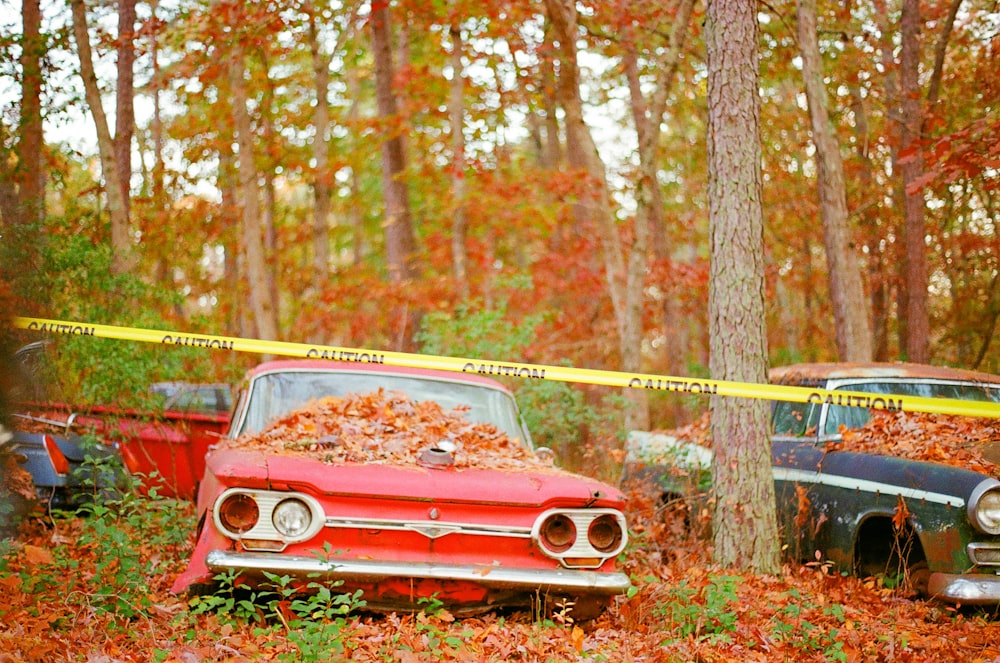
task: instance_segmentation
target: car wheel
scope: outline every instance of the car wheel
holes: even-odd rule
[[[912,591],[921,596],[928,596],[929,581],[931,574],[928,563],[922,559],[915,562],[909,563],[905,570],[904,587]]]

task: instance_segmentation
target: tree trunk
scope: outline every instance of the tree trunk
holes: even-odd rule
[[[382,178],[385,203],[385,216],[384,227],[388,270],[392,284],[400,284],[414,277],[416,248],[407,186],[404,179],[406,163],[402,136],[396,125],[399,119],[393,85],[392,36],[388,0],[372,0],[371,22],[377,107],[386,137],[382,144]],[[398,345],[403,349],[414,349],[415,319],[420,314],[410,311],[408,307],[396,313],[399,326]]]
[[[108,202],[108,210],[111,222],[111,243],[113,254],[112,270],[119,274],[129,271],[134,264],[129,225],[128,207],[122,193],[124,189],[121,182],[115,147],[109,128],[93,63],[86,16],[85,0],[71,0],[73,30],[81,67],[81,76],[84,84],[86,101],[94,121],[98,139],[98,147]]]
[[[220,237],[223,241],[224,253],[224,262],[223,266],[224,282],[231,285],[223,295],[224,322],[229,329],[235,329],[240,336],[248,336],[254,333],[245,322],[247,318],[246,312],[248,307],[240,303],[247,301],[246,285],[241,277],[242,249],[243,242],[238,229],[240,223],[237,185],[237,168],[235,162],[235,155],[227,148],[233,142],[234,136],[225,136],[226,139],[219,142],[227,147],[219,152],[219,164],[217,183],[221,198],[221,223],[223,227]]]
[[[315,202],[313,224],[313,276],[312,281],[315,294],[319,297],[329,278],[329,222],[332,176],[329,163],[327,137],[329,126],[329,101],[330,57],[323,54],[320,46],[316,15],[311,3],[307,3],[309,26],[309,42],[312,58],[316,96],[316,106],[313,113],[313,120],[315,127],[315,137],[313,145],[313,153],[315,160],[314,192]]]
[[[45,185],[45,169],[43,165],[43,133],[41,100],[42,84],[42,60],[45,53],[46,44],[41,34],[41,12],[39,0],[23,0],[22,7],[23,46],[21,59],[22,75],[22,87],[17,170],[17,218],[27,224],[38,224],[43,221],[45,213],[44,195]],[[19,257],[26,258],[25,267],[33,263],[33,255]]]
[[[364,258],[365,249],[364,214],[362,210],[362,202],[360,165],[356,162],[351,166],[349,184],[350,193],[348,214],[352,233],[352,263],[355,267],[360,266]],[[352,69],[347,75],[347,83],[349,94],[352,100],[347,115],[347,124],[352,127],[358,127],[360,120],[360,105],[359,101],[362,97],[360,82],[356,73]]]
[[[712,378],[757,383],[766,383],[767,353],[764,302],[764,261],[761,192],[760,101],[758,95],[758,30],[756,5],[738,0],[709,0],[706,21],[708,92],[709,219],[711,260],[709,294],[711,370]],[[779,544],[768,425],[769,405],[763,400],[712,397],[711,433],[713,438],[714,544],[715,561],[723,566],[768,573],[779,571]]]
[[[853,124],[858,164],[858,186],[861,201],[858,207],[863,240],[867,247],[868,279],[872,315],[873,343],[873,361],[889,361],[889,285],[885,255],[886,238],[882,230],[882,223],[878,216],[875,200],[878,194],[873,184],[875,179],[872,170],[868,116],[864,98],[859,87],[853,84],[850,88],[851,96],[851,107],[854,118]]]
[[[117,84],[116,93],[116,125],[114,143],[119,184],[122,189],[122,198],[126,208],[126,213],[130,213],[130,184],[132,173],[131,156],[132,140],[135,128],[134,101],[134,81],[136,0],[118,0]]]
[[[919,76],[920,54],[920,25],[919,0],[903,0],[901,19],[900,83],[901,101],[901,124],[900,151],[909,156],[899,162],[903,188],[905,225],[904,230],[906,253],[903,286],[906,290],[907,313],[906,359],[914,362],[925,363],[929,361],[928,272],[926,251],[924,202],[922,190],[912,187],[924,172],[920,146],[922,119]]]
[[[467,230],[465,167],[464,115],[464,68],[462,62],[463,41],[461,34],[461,26],[455,22],[450,29],[452,44],[452,74],[449,112],[452,152],[452,193],[454,209],[452,213],[451,234],[453,273],[459,298],[467,300],[470,294],[468,275],[468,256],[465,242]]]
[[[872,332],[866,299],[857,256],[852,255],[844,170],[839,145],[829,119],[827,94],[824,82],[823,67],[818,44],[816,0],[798,0],[798,33],[803,75],[817,156],[819,201],[824,233],[824,242],[828,266],[828,281],[834,315],[834,325],[838,354],[841,361],[858,362],[871,361],[873,356]]]
[[[262,234],[263,230],[258,188],[258,174],[253,152],[253,139],[250,117],[247,108],[247,96],[244,80],[244,58],[241,48],[237,43],[228,55],[228,73],[232,114],[239,152],[238,157],[239,180],[242,197],[242,230],[250,304],[258,337],[267,340],[276,340],[278,336],[276,309],[267,275],[267,268]]]
[[[574,0],[545,0],[555,39],[561,46],[559,73],[556,90],[565,115],[566,151],[570,168],[588,175],[594,186],[592,197],[581,201],[576,210],[588,218],[580,220],[592,222],[599,235],[606,277],[618,327],[622,369],[626,372],[642,372],[642,277],[645,273],[648,236],[648,228],[638,228],[627,266],[621,241],[611,205],[604,165],[599,156],[592,136],[583,116],[583,106],[580,94],[580,78],[576,47],[577,15]],[[625,394],[630,403],[625,412],[626,429],[646,429],[650,426],[647,394],[641,390],[627,390]]]
[[[882,302],[873,299],[873,315],[879,315],[878,305],[884,304],[887,336],[884,340],[887,351],[891,344],[888,335],[889,319],[894,308],[897,318],[898,354],[905,354],[908,320],[906,297],[906,290],[900,268],[905,262],[904,232],[901,211],[904,206],[903,188],[899,178],[895,178],[891,193],[893,204],[880,207],[882,228],[875,231],[873,239],[883,248],[878,254],[884,266],[881,283],[884,295]],[[873,0],[878,31],[878,64],[884,72],[883,87],[884,103],[889,121],[886,128],[893,173],[899,173],[900,129],[900,97],[899,68],[895,58],[896,35],[891,19],[891,14],[885,0]],[[875,192],[872,200],[883,194]]]
[[[671,248],[667,235],[663,201],[658,178],[660,131],[663,116],[689,29],[694,0],[679,0],[672,26],[668,48],[664,49],[657,63],[658,74],[652,97],[648,104],[643,92],[639,75],[638,58],[634,49],[627,45],[623,63],[629,88],[633,120],[636,127],[640,168],[637,186],[636,235],[641,229],[648,229],[649,240],[644,238],[635,245],[650,243],[657,260],[665,261],[671,258]],[[684,372],[685,338],[677,329],[677,305],[668,286],[663,289],[668,293],[663,303],[660,325],[665,341],[662,349],[668,375],[679,375]],[[628,290],[641,289],[645,284],[634,270],[645,263],[633,251],[630,260]],[[681,399],[673,399],[673,414],[675,422],[679,422],[685,409]]]
[[[373,0],[371,17],[375,70],[377,104],[380,117],[387,125],[388,137],[382,142],[382,172],[385,201],[385,229],[388,266],[392,283],[397,283],[413,277],[412,262],[415,251],[411,214],[407,187],[402,178],[405,170],[405,157],[400,133],[393,125],[399,120],[393,84],[392,46],[389,6],[388,0]]]

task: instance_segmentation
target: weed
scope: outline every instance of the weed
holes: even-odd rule
[[[348,594],[334,591],[342,582],[321,582],[315,579],[304,584],[291,576],[265,573],[266,581],[252,587],[240,580],[238,572],[231,570],[214,576],[217,588],[214,593],[193,597],[189,603],[191,616],[212,613],[232,620],[257,623],[258,627],[254,630],[255,637],[267,638],[271,646],[290,645],[294,651],[277,653],[278,660],[301,661],[320,661],[346,653],[350,632],[350,624],[345,618],[351,613],[365,606],[361,590]],[[192,630],[189,639],[197,637]]]
[[[675,636],[664,642],[671,642],[692,636],[712,642],[728,642],[735,629],[737,618],[737,613],[730,608],[738,599],[736,589],[743,579],[738,576],[712,576],[709,583],[700,591],[691,587],[686,580],[669,591],[669,602],[658,607],[658,615],[665,618],[665,625],[673,630]]]

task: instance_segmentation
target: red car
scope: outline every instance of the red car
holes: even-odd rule
[[[211,585],[216,574],[234,571],[251,584],[267,572],[304,580],[320,577],[340,582],[339,591],[362,590],[367,609],[383,611],[417,609],[421,599],[435,598],[456,614],[473,614],[499,607],[571,607],[569,614],[577,620],[595,618],[613,598],[631,586],[626,574],[616,571],[616,559],[628,543],[623,494],[609,485],[557,469],[536,454],[511,393],[499,383],[479,375],[318,360],[268,361],[249,373],[235,409],[228,439],[208,454],[197,501],[199,528],[193,558],[172,587],[176,593]]]

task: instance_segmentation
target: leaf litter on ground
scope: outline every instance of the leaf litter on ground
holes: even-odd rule
[[[745,660],[750,661],[1000,661],[1000,619],[986,612],[971,612],[911,598],[875,580],[840,576],[818,558],[813,564],[786,564],[779,575],[760,575],[714,566],[710,541],[693,534],[682,513],[667,510],[643,492],[630,492],[629,514],[632,543],[620,563],[636,585],[634,595],[619,598],[602,617],[582,627],[571,620],[540,621],[530,612],[499,613],[461,619],[445,614],[349,615],[339,629],[339,650],[329,643],[328,660],[387,661],[606,661],[612,663]],[[25,523],[18,538],[3,542],[0,577],[0,661],[158,661],[177,663],[299,660],[295,640],[265,629],[257,622],[189,612],[186,601],[169,593],[172,576],[182,569],[193,546],[193,531],[184,544],[155,547],[136,541],[143,556],[156,560],[151,576],[135,580],[147,589],[150,608],[132,619],[95,609],[93,600],[104,588],[87,584],[104,561],[101,547],[74,545],[88,524],[80,517],[53,519],[39,515]],[[444,413],[388,394],[317,402],[238,444],[272,446],[281,439],[287,453],[324,456],[333,453],[352,462],[415,462],[415,450],[449,435],[470,454],[469,466],[475,466],[472,450],[502,448],[514,443],[465,419],[460,413]],[[373,433],[398,442],[389,453],[372,450],[363,438]],[[177,502],[177,523],[193,530],[193,505]],[[707,418],[687,427],[688,439],[707,439]],[[865,435],[892,434],[892,426],[909,424],[878,420]],[[929,458],[925,443],[910,441],[903,452]],[[952,431],[968,447],[962,424]],[[331,434],[345,437],[343,444],[330,444]],[[517,451],[515,462],[532,462]]]

